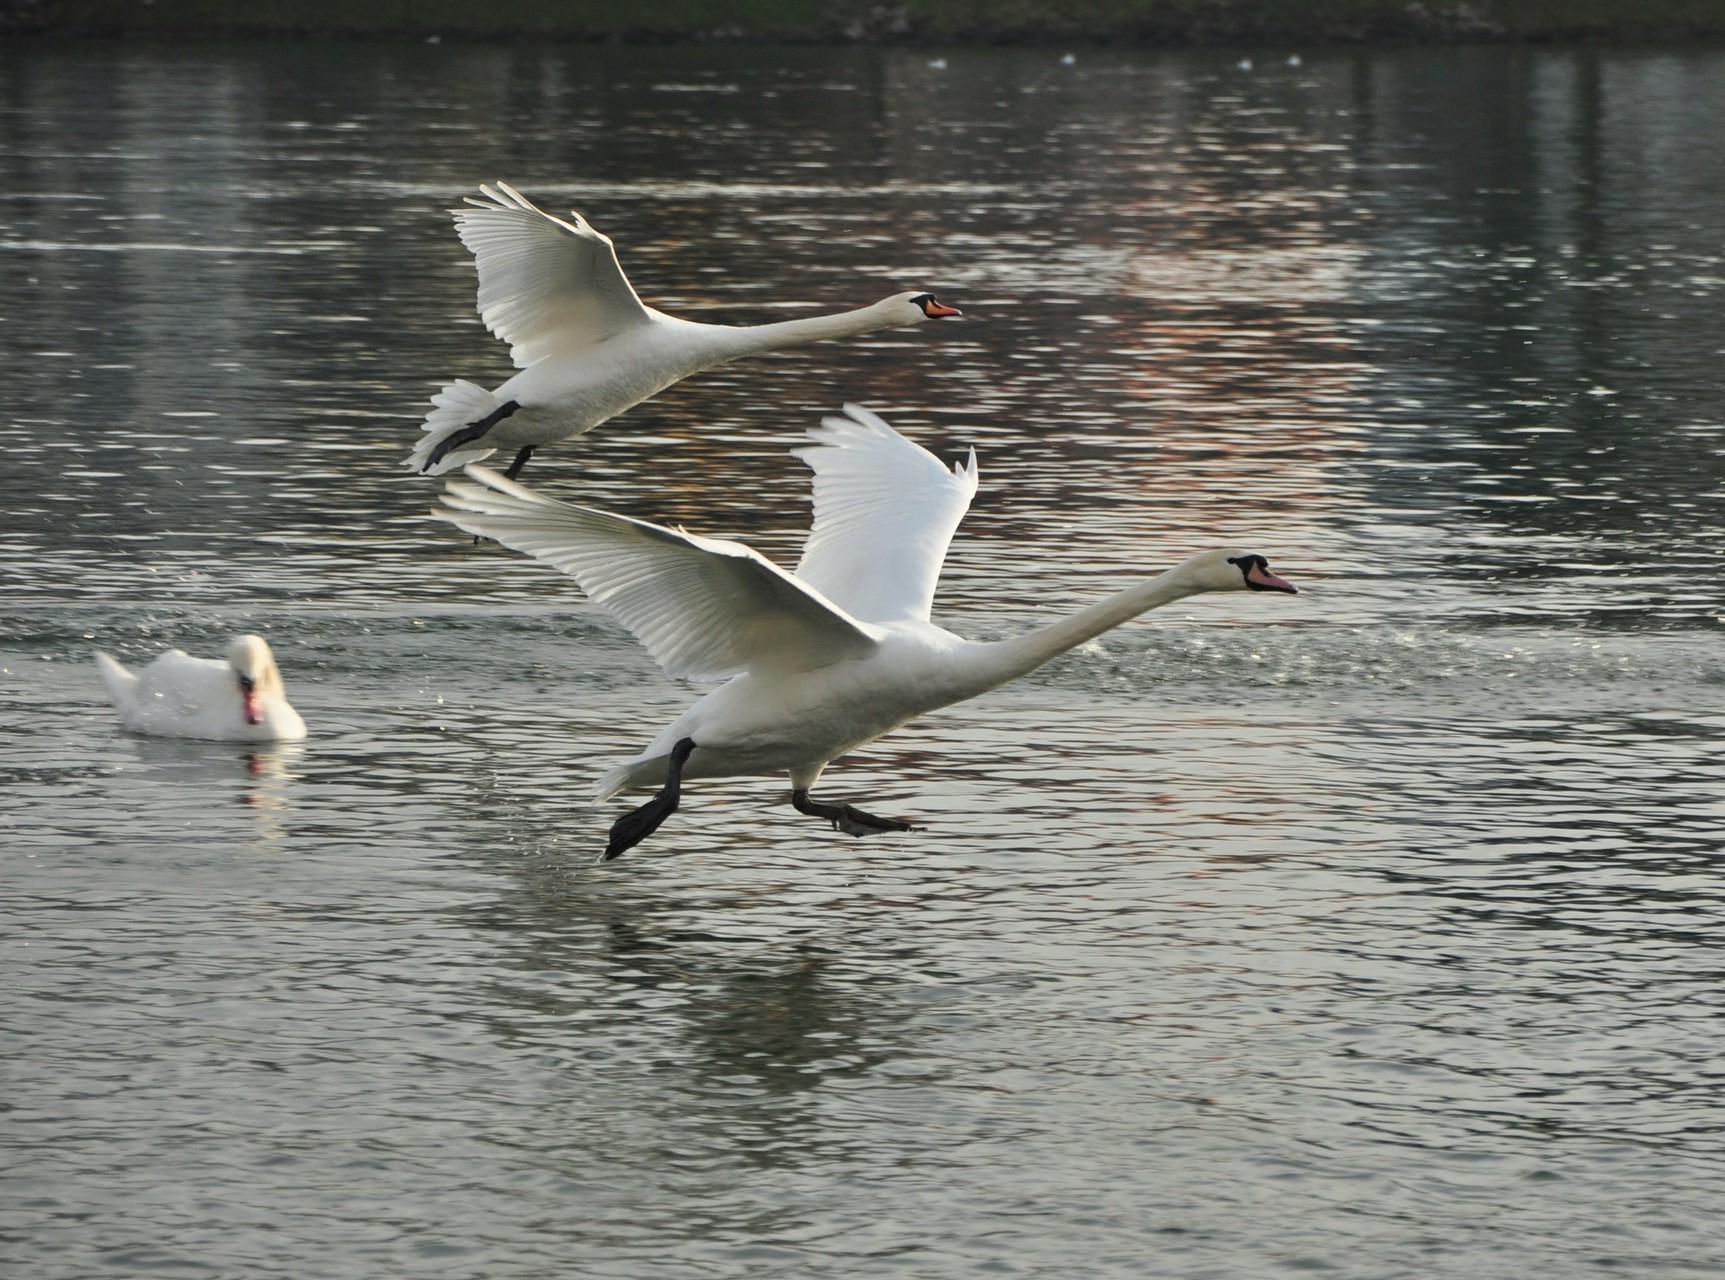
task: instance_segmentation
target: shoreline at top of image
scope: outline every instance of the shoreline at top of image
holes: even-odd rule
[[[657,11],[626,0],[591,0],[577,7],[555,0],[496,0],[482,8],[445,2],[411,6],[367,0],[146,0],[0,0],[0,33],[51,35],[303,36],[475,40],[554,39],[580,43],[1059,44],[1131,43],[1150,47],[1299,41],[1318,44],[1599,41],[1652,41],[1725,37],[1725,0],[1319,0],[1015,0],[986,6],[971,0],[913,0],[889,5],[866,0],[693,0]]]

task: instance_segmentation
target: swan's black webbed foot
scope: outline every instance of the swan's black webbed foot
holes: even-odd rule
[[[792,804],[799,812],[828,820],[834,829],[856,837],[885,832],[909,832],[921,829],[905,821],[873,815],[847,804],[833,805],[813,800],[806,789],[793,789]]]
[[[613,860],[649,836],[678,808],[680,795],[680,777],[683,766],[696,746],[692,738],[684,738],[675,745],[668,759],[666,782],[656,795],[640,807],[619,819],[610,829],[608,845],[598,861]]]
[[[521,407],[518,402],[511,400],[485,417],[466,426],[441,440],[432,450],[427,460],[425,470],[437,464],[451,451],[479,440],[498,422],[508,417]]]
[[[517,453],[514,459],[503,473],[504,479],[515,480],[535,451],[535,446],[529,445],[521,448]]]

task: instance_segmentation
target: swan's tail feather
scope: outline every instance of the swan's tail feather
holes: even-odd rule
[[[625,789],[631,766],[626,763],[612,769],[598,779],[594,786],[593,799],[594,804],[603,803]]]
[[[433,463],[430,457],[445,439],[488,416],[498,408],[495,395],[474,383],[458,379],[444,387],[431,401],[434,407],[423,423],[421,438],[404,465],[412,470],[429,474],[440,474],[458,466],[485,458],[496,450],[477,443],[453,449]]]
[[[603,803],[621,792],[641,787],[663,785],[665,778],[667,757],[662,755],[651,759],[639,759],[628,761],[613,768],[599,778],[595,784],[592,803]]]
[[[139,678],[105,652],[97,650],[94,654],[98,669],[111,701],[117,708],[132,700]]]

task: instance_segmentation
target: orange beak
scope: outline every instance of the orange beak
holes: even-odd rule
[[[924,307],[925,315],[931,318],[937,318],[963,315],[960,310],[942,303],[936,299],[930,298]]]
[[[243,715],[248,724],[253,725],[261,723],[262,717],[260,704],[253,681],[242,675],[239,679],[242,696]]]
[[[1292,594],[1297,594],[1297,587],[1254,563],[1245,575],[1249,586],[1255,589],[1274,591]]]

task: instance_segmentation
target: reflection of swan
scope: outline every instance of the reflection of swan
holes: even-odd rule
[[[489,198],[454,213],[462,241],[474,253],[479,278],[478,308],[488,329],[511,345],[512,359],[522,371],[492,391],[458,379],[433,398],[422,436],[406,465],[432,475],[507,447],[518,451],[506,474],[512,479],[539,445],[584,433],[689,375],[749,354],[877,331],[959,313],[925,292],[905,292],[865,308],[839,314],[742,327],[696,323],[669,316],[643,305],[621,270],[612,242],[574,212],[569,222],[542,212],[504,182],[479,188]]]
[[[143,733],[180,737],[260,742],[304,739],[306,724],[286,700],[281,677],[268,644],[258,635],[236,637],[225,660],[196,659],[177,649],[169,650],[136,675],[100,650],[94,655],[107,691],[126,728]]]
[[[1150,609],[1202,592],[1234,590],[1295,591],[1257,555],[1211,551],[1035,632],[1006,641],[972,643],[929,622],[930,605],[946,550],[977,486],[975,457],[951,470],[865,409],[847,405],[847,418],[827,418],[800,454],[815,471],[813,528],[794,576],[747,548],[545,498],[480,467],[468,471],[480,484],[450,482],[440,515],[465,530],[536,556],[576,578],[588,595],[631,629],[672,677],[729,680],[666,727],[640,756],[610,771],[598,784],[597,799],[631,788],[663,784],[658,796],[614,824],[604,858],[615,857],[651,833],[676,808],[682,778],[789,771],[793,806],[853,835],[913,829],[909,823],[811,799],[808,793],[828,762],[930,710],[969,698],[1032,671],[1054,657]]]
[[[147,736],[130,738],[129,746],[165,805],[170,792],[178,793],[177,808],[192,816],[206,837],[238,847],[243,840],[255,848],[286,840],[290,833],[286,820],[290,815],[301,776],[298,767],[305,759],[305,746],[299,742],[222,743],[173,737]],[[244,819],[234,816],[243,810]]]

